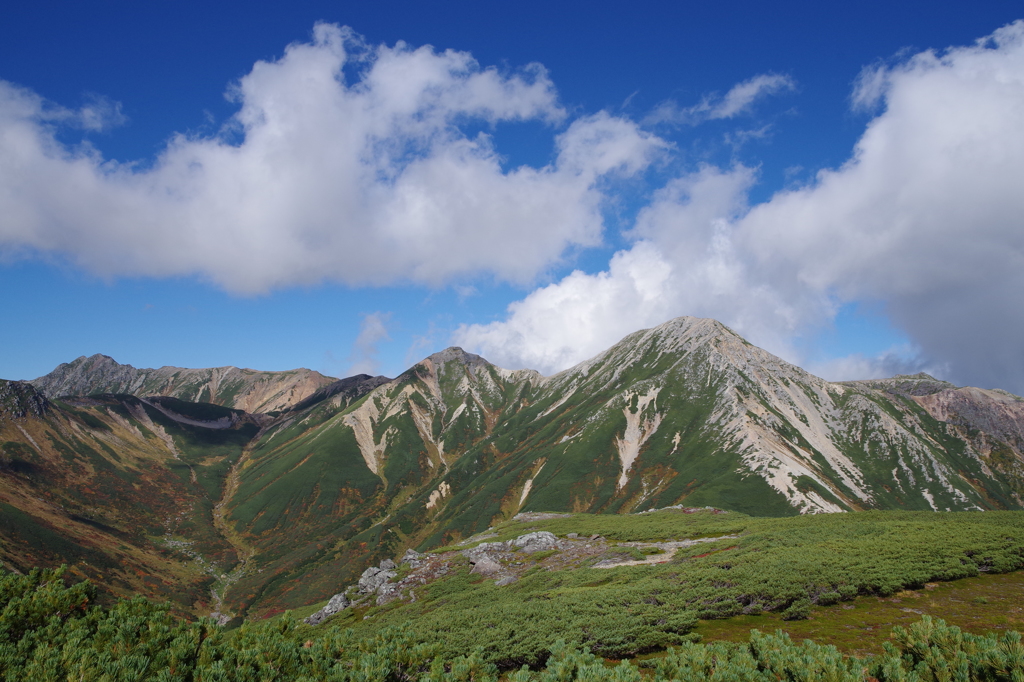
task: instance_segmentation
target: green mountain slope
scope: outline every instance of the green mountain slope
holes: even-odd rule
[[[928,378],[903,378],[914,390],[887,384],[827,382],[758,349],[716,321],[683,318],[634,334],[593,359],[551,377],[497,368],[479,357],[453,348],[432,356],[351,406],[326,401],[269,426],[248,454],[225,508],[225,519],[256,548],[255,562],[266,562],[265,574],[249,574],[228,594],[235,606],[274,609],[305,602],[355,575],[368,563],[410,547],[424,548],[465,538],[521,511],[624,512],[677,505],[722,507],[760,516],[867,509],[957,510],[1019,508],[1020,449],[1011,429],[1021,399],[1007,395],[1001,430],[974,420],[972,428],[997,447],[980,448],[923,401],[957,389]]]
[[[135,461],[146,461],[156,481],[143,496],[176,512],[136,511],[134,546],[159,547],[154,537],[177,533],[210,565],[217,564],[222,611],[259,616],[322,599],[381,559],[462,540],[525,511],[619,514],[678,505],[724,508],[758,517],[874,509],[935,510],[1019,509],[1024,488],[1024,400],[1004,392],[959,388],[923,375],[881,381],[830,383],[755,347],[716,321],[683,317],[632,335],[590,360],[548,378],[530,370],[508,371],[455,347],[430,356],[395,379],[356,377],[320,386],[280,411],[257,415],[166,397],[97,396],[49,403],[20,384],[0,404],[17,403],[0,433],[0,446],[14,450],[31,446],[24,433],[45,444],[48,432],[64,446],[33,446],[49,467],[33,486],[82,505],[101,480],[110,489],[94,508],[127,510],[141,480]],[[11,506],[42,519],[37,525],[78,543],[85,531],[63,517],[42,517],[28,496],[17,497],[20,463],[5,469]],[[76,379],[52,385],[96,387],[124,370],[105,361],[78,365]],[[60,456],[91,462],[92,452],[108,463],[74,476],[59,466]],[[193,521],[178,531],[169,519],[183,513]],[[128,385],[141,394],[156,389],[146,382]],[[178,562],[192,559],[172,547]]]

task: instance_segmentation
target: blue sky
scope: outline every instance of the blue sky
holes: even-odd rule
[[[717,317],[764,347],[829,378],[843,379],[924,370],[964,383],[1024,391],[1023,317],[1014,298],[1021,289],[1021,198],[1011,179],[1024,176],[1019,107],[1024,95],[1022,11],[1017,3],[576,3],[383,2],[201,3],[26,3],[5,9],[0,36],[0,313],[8,331],[0,337],[0,378],[30,379],[80,355],[102,352],[131,365],[309,367],[337,377],[360,370],[394,375],[429,353],[456,342],[500,364],[554,371],[593,354],[629,332],[683,314]]]

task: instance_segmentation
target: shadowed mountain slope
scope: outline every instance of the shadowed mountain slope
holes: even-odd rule
[[[6,567],[24,572],[34,566],[51,566],[66,562],[74,564],[73,572],[87,577],[118,595],[141,593],[176,602],[180,608],[206,614],[214,609],[210,590],[222,572],[239,563],[237,551],[215,528],[213,514],[229,470],[261,427],[248,413],[219,406],[190,403],[170,398],[142,399],[121,394],[48,401],[28,383],[0,381],[0,559]]]

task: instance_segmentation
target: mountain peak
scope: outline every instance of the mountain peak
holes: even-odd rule
[[[121,364],[111,357],[103,354],[97,353],[89,356],[81,356],[69,363],[63,363],[57,367],[78,368],[83,367],[93,370],[99,368],[110,368],[114,369],[124,367],[136,369],[130,365]]]
[[[473,370],[482,367],[492,366],[487,360],[480,356],[466,351],[460,347],[456,346],[452,346],[440,351],[432,354],[424,359],[423,363],[429,362],[436,367],[442,367],[453,362],[463,365]]]
[[[943,391],[958,388],[955,384],[937,379],[926,373],[921,372],[913,375],[898,374],[890,378],[840,382],[846,385],[867,387],[909,397],[930,395]]]

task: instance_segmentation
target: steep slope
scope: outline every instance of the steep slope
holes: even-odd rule
[[[365,374],[360,374],[335,381],[319,389],[312,394],[287,409],[291,411],[298,411],[306,409],[335,396],[341,396],[339,403],[344,402],[346,406],[357,400],[375,388],[392,380],[387,377],[378,375],[372,377]]]
[[[218,406],[189,403],[170,398],[139,399],[125,394],[49,401],[26,382],[0,381],[0,561],[10,569],[25,571],[32,567],[74,563],[73,571],[120,595],[140,593],[160,599],[171,599],[181,607],[204,615],[212,611],[210,590],[220,575],[238,562],[235,550],[214,528],[212,509],[223,493],[225,475],[260,428],[246,413]]]
[[[253,564],[263,567],[263,573],[249,572],[230,593],[240,606],[263,600],[272,604],[308,601],[338,579],[338,570],[346,571],[369,556],[382,555],[400,547],[423,543],[448,489],[439,484],[453,464],[493,429],[506,405],[516,400],[525,378],[540,379],[535,372],[507,372],[457,348],[434,354],[389,383],[380,386],[349,407],[340,394],[277,422],[266,430],[241,465],[236,488],[226,504],[226,518],[258,551]]]
[[[991,456],[970,446],[913,399],[864,386],[831,384],[755,347],[716,321],[679,318],[656,328],[635,333],[601,355],[541,382],[531,405],[496,430],[488,445],[508,454],[507,460],[473,484],[473,493],[461,496],[465,481],[453,481],[452,517],[461,516],[478,489],[494,486],[521,490],[521,510],[621,511],[678,504],[720,506],[760,515],[873,508],[970,509],[1020,506],[1009,477],[991,469]],[[1020,458],[1009,468],[1020,470]]]
[[[88,357],[82,356],[70,363],[61,364],[52,372],[31,382],[46,397],[81,396],[104,393],[137,395],[141,397],[161,395],[193,402],[206,402],[254,413],[265,413],[289,409],[337,380],[306,369],[300,369],[281,372],[267,372],[229,367],[190,369],[167,366],[156,369],[138,369],[130,365],[119,364],[110,357],[98,354]]]
[[[239,607],[299,604],[375,558],[465,538],[521,511],[625,512],[672,505],[715,506],[764,516],[863,509],[987,509],[1019,507],[1020,454],[978,447],[924,399],[952,388],[931,378],[899,379],[886,384],[826,382],[754,346],[714,320],[683,318],[633,334],[593,359],[549,378],[530,371],[507,372],[455,347],[432,356],[347,408],[342,401],[324,401],[266,429],[241,468],[238,485],[226,505],[228,521],[258,549],[255,561],[267,570],[242,579],[231,596]],[[987,440],[1021,425],[1014,398],[1001,395],[1005,414],[990,425],[973,416],[972,427]]]
[[[886,380],[867,382],[851,382],[851,385],[863,384],[912,399],[936,420],[945,423],[949,432],[968,445],[971,450],[982,457],[987,465],[1001,474],[1009,484],[1017,501],[1024,492],[1024,473],[1021,469],[1021,463],[1024,459],[1024,399],[1002,390],[989,390],[971,387],[960,388],[946,382],[940,382],[925,374],[910,376],[899,376]]]

